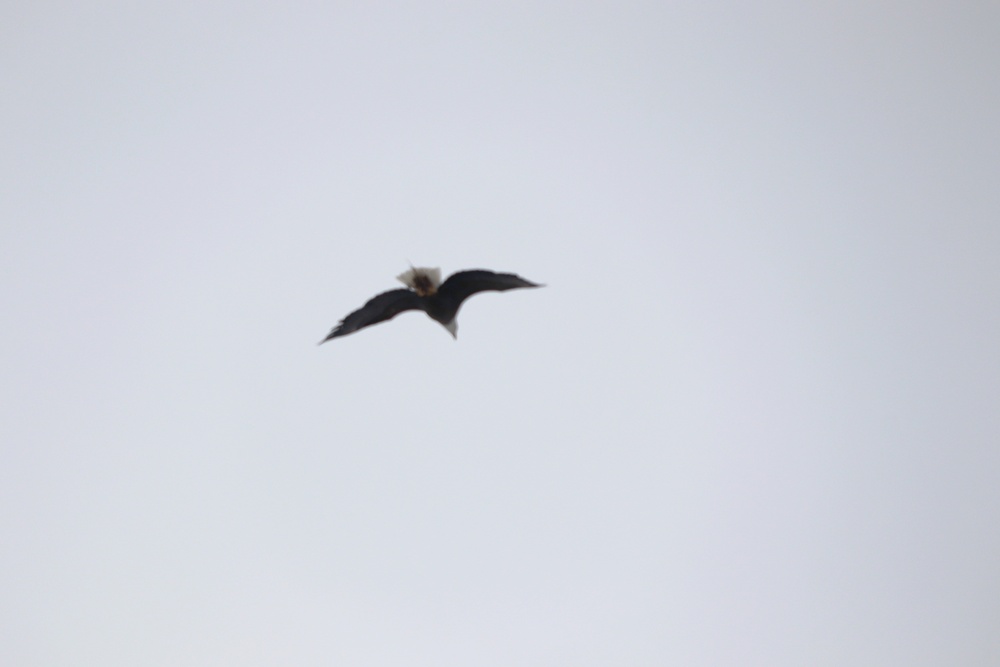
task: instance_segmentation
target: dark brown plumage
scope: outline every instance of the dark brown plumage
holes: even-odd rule
[[[512,273],[499,273],[479,269],[456,272],[441,284],[439,269],[412,268],[398,277],[409,288],[391,290],[375,296],[357,310],[347,315],[320,344],[337,337],[348,335],[361,329],[390,319],[403,312],[411,310],[422,310],[445,327],[457,339],[457,327],[456,316],[464,300],[476,293],[484,291],[504,291],[520,288],[543,287]]]

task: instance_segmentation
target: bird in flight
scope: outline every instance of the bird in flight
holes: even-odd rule
[[[407,288],[387,291],[372,298],[362,307],[344,317],[320,344],[337,337],[348,335],[361,329],[390,319],[402,312],[413,310],[422,310],[430,317],[444,326],[453,337],[457,339],[457,313],[465,299],[481,291],[504,291],[512,289],[543,287],[512,273],[498,273],[480,269],[455,272],[442,283],[440,277],[441,273],[439,268],[418,268],[412,267],[397,277]]]

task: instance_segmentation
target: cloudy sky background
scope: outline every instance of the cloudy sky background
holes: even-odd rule
[[[0,663],[25,666],[328,665],[994,665],[1000,662],[1000,85],[999,10],[986,3],[236,3],[7,2],[0,9],[0,371]],[[338,318],[389,287],[409,262],[450,271],[479,267],[518,272],[546,289],[477,296],[462,308],[458,341],[419,313],[316,347]]]

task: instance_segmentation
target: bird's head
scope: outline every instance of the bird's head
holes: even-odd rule
[[[420,268],[411,266],[409,270],[397,276],[398,280],[421,296],[430,296],[436,293],[437,289],[441,282],[441,273],[439,268]]]

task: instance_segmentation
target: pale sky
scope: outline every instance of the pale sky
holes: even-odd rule
[[[1000,661],[1000,9],[987,3],[476,3],[207,3],[7,2],[0,9],[0,365],[0,664],[27,667],[326,666],[993,666]],[[473,297],[461,310],[458,340],[419,312],[316,347],[337,320],[395,282],[410,263],[453,271],[475,267],[514,272],[548,287]]]

